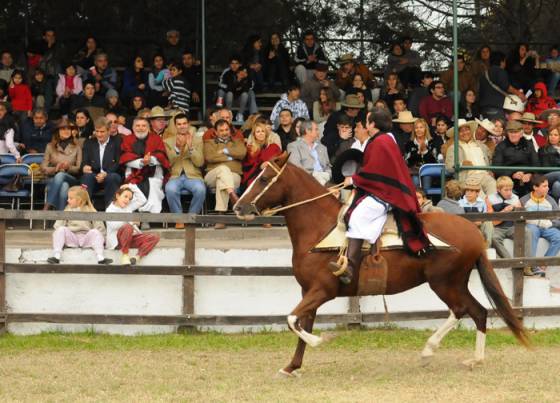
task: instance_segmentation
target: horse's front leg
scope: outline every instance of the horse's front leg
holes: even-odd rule
[[[301,368],[304,354],[305,352],[306,344],[304,340],[298,337],[298,341],[295,353],[290,363],[283,369],[279,370],[279,374],[283,376],[292,377],[298,377],[299,373],[296,371]],[[303,328],[306,332],[311,333],[312,331],[316,313],[315,311],[308,316],[300,319],[300,323]]]

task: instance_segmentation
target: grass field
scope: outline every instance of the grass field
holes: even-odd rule
[[[295,347],[296,337],[290,333],[267,333],[234,335],[214,334],[196,334],[128,337],[91,334],[48,334],[24,337],[7,335],[0,337],[0,401],[302,401],[375,401],[397,402],[428,401],[556,402],[560,400],[560,330],[532,332],[533,350],[527,350],[519,346],[508,332],[490,331],[487,340],[487,360],[484,366],[470,371],[460,364],[462,360],[472,357],[474,346],[474,331],[458,330],[449,334],[428,368],[420,366],[419,353],[430,332],[388,329],[360,331],[337,331],[337,338],[317,349],[308,349],[304,362],[303,377],[296,379],[277,379],[276,371],[288,363]]]

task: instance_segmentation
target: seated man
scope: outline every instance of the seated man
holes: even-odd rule
[[[301,117],[308,120],[310,117],[308,107],[300,98],[300,86],[297,84],[291,84],[288,88],[286,93],[281,95],[281,98],[276,103],[270,115],[270,120],[272,121],[274,129],[278,129],[280,125],[280,113],[284,110],[289,110],[293,119]]]
[[[312,121],[308,120],[302,122],[300,128],[302,135],[300,140],[288,144],[287,150],[290,155],[288,161],[303,169],[314,177],[321,185],[325,185],[331,178],[332,174],[328,155],[326,147],[319,142],[319,133],[317,124]]]
[[[218,85],[218,97],[216,105],[222,108],[225,100],[225,106],[231,110],[235,99],[239,99],[239,111],[236,116],[236,121],[241,122],[244,120],[244,113],[248,107],[251,114],[257,113],[257,109],[254,91],[254,82],[249,76],[247,67],[241,65],[240,57],[235,55],[230,58],[229,67],[224,70],[220,77]]]
[[[431,128],[436,127],[436,117],[439,115],[443,115],[450,119],[453,117],[453,105],[451,99],[446,96],[446,90],[444,84],[440,81],[433,81],[429,87],[430,95],[420,100],[419,107],[419,113],[422,118],[427,121]]]
[[[294,72],[298,81],[302,85],[310,78],[311,78],[317,66],[322,65],[328,66],[328,60],[321,46],[317,44],[314,33],[311,31],[306,31],[303,35],[303,41],[298,47],[294,59],[296,66]]]
[[[151,109],[149,117],[150,127],[150,131],[161,137],[165,138],[166,136],[169,118],[169,117],[161,106],[155,106]]]
[[[171,167],[171,176],[165,187],[165,192],[171,213],[182,213],[181,200],[181,191],[188,191],[192,197],[188,212],[192,214],[200,214],[206,195],[206,186],[203,179],[201,168],[204,164],[203,142],[201,137],[195,137],[189,129],[190,128],[188,119],[185,114],[178,114],[173,119],[177,132],[176,136],[167,138],[164,142],[167,154]],[[178,229],[184,228],[184,223],[176,223],[175,227]]]
[[[344,102],[342,104],[342,110],[331,113],[325,124],[323,134],[321,141],[327,148],[329,157],[332,157],[338,148],[342,140],[339,135],[338,126],[341,116],[345,115],[349,117],[352,123],[352,129],[353,129],[357,120],[365,105],[361,101],[357,95],[347,95]]]
[[[104,95],[110,89],[117,89],[117,73],[113,68],[109,67],[108,56],[104,53],[98,53],[95,57],[94,62],[94,66],[89,69],[87,78],[95,83],[95,91],[100,95]]]
[[[32,117],[25,120],[22,125],[21,131],[22,145],[25,149],[22,154],[29,153],[44,153],[47,145],[51,140],[53,132],[53,126],[48,120],[48,113],[43,109],[35,109],[32,114]]]
[[[204,155],[206,163],[206,173],[204,180],[208,187],[215,190],[216,196],[216,203],[215,210],[222,213],[228,211],[228,200],[233,204],[237,203],[238,197],[235,190],[240,186],[242,171],[242,162],[247,152],[243,135],[239,131],[234,132],[231,126],[226,120],[220,119],[216,123],[213,131],[208,130],[203,137],[204,145]],[[221,229],[225,228],[225,224],[221,223],[216,223],[214,229]]]
[[[158,135],[150,132],[148,119],[144,118],[136,117],[133,122],[132,130],[133,134],[123,138],[121,149],[120,163],[125,171],[125,184],[131,183],[137,185],[147,198],[147,202],[139,209],[140,211],[156,213],[161,212],[162,206],[162,201],[164,197],[163,184],[168,174],[170,166],[163,141]]]
[[[537,252],[537,247],[539,238],[544,238],[549,242],[549,246],[544,256],[549,257],[557,256],[560,249],[560,219],[543,219],[539,220],[527,220],[527,230],[531,235],[531,252],[530,256],[535,257]],[[520,202],[527,211],[558,211],[559,207],[555,200],[548,194],[549,188],[548,181],[544,175],[538,174],[534,174],[531,179],[532,191],[520,199]],[[532,268],[532,275],[545,276],[543,268],[537,267]]]
[[[119,163],[121,151],[120,146],[120,137],[116,136],[110,136],[110,131],[111,123],[106,117],[99,117],[94,122],[94,138],[90,138],[85,141],[83,148],[81,170],[83,174],[81,178],[81,183],[87,186],[87,190],[91,198],[94,193],[102,188],[104,197],[104,206],[107,207],[112,201],[114,195],[122,182]]]
[[[313,103],[320,100],[321,89],[325,88],[330,94],[330,98],[338,101],[340,98],[340,91],[334,82],[327,77],[328,66],[324,64],[320,64],[316,68],[312,77],[307,80],[301,87],[301,98],[307,107],[308,111],[313,111]],[[313,119],[318,119],[315,115]]]

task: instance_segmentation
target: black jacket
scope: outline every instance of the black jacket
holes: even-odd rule
[[[81,171],[83,172],[83,168],[86,164],[92,167],[92,171],[95,175],[100,172],[102,167],[106,173],[120,173],[120,167],[119,163],[121,152],[121,142],[119,136],[115,137],[110,137],[104,152],[102,165],[100,164],[99,153],[99,144],[97,138],[91,138],[86,140],[83,147]]]
[[[554,170],[560,170],[560,154],[558,150],[553,146],[549,145],[539,149],[538,154],[541,166],[546,167],[552,167],[557,168]]]
[[[521,138],[518,144],[514,145],[507,138],[497,145],[493,157],[492,164],[498,166],[520,166],[539,167],[540,165],[539,159],[532,143],[527,141],[525,138]],[[505,175],[510,176],[517,171],[501,171],[499,175]]]

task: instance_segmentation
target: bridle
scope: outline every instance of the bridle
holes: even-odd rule
[[[280,169],[273,161],[268,161],[264,163],[276,172],[276,174],[249,204],[258,215],[267,217],[268,216],[272,216],[279,212],[301,205],[305,204],[336,193],[344,187],[344,183],[341,183],[328,188],[327,192],[315,197],[287,205],[274,208],[266,209],[261,212],[256,205],[258,201],[278,180],[285,170],[285,169],[288,164],[287,161]],[[264,168],[245,192],[246,194],[263,174],[265,170]]]

